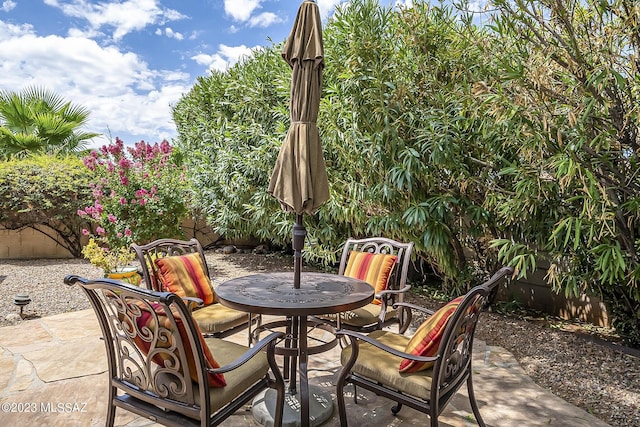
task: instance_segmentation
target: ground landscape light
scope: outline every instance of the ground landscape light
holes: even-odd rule
[[[28,294],[24,293],[21,293],[14,296],[14,303],[15,305],[20,307],[20,315],[23,319],[24,318],[23,311],[24,307],[28,305],[31,301],[31,300]]]

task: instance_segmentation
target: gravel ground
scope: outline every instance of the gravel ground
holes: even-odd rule
[[[478,326],[477,337],[492,345],[503,347],[512,353],[532,379],[558,396],[616,427],[640,427],[640,351],[629,355],[616,347],[584,334],[590,329],[575,324],[552,322],[547,319],[522,316],[518,317],[489,312],[483,315]],[[103,273],[84,260],[0,260],[0,326],[28,321],[33,318],[89,308],[89,304],[82,292],[63,283],[64,275],[75,274],[86,277],[100,277]],[[291,269],[291,257],[283,257],[276,254],[259,255],[249,253],[226,255],[209,251],[207,257],[214,283],[258,271],[279,271]],[[33,301],[24,309],[24,320],[18,315],[19,310],[12,302],[17,293],[28,293]],[[434,309],[441,304],[420,295],[410,294],[409,300]]]

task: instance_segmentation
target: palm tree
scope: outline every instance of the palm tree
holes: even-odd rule
[[[68,102],[53,92],[44,88],[34,86],[25,88],[20,92],[14,92],[6,90],[0,90],[0,159],[8,159],[12,157],[24,157],[30,154],[58,154],[76,152],[86,149],[88,140],[101,134],[81,131],[80,128],[87,124],[90,112],[85,108]]]

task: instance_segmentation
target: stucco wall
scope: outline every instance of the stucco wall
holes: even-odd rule
[[[501,288],[498,296],[499,300],[510,302],[515,301],[525,307],[557,316],[564,319],[577,319],[600,326],[609,327],[610,321],[606,305],[596,296],[583,295],[574,298],[555,293],[545,281],[546,269],[539,268],[525,279],[514,281],[506,288]]]
[[[18,231],[8,230],[1,229],[0,232],[0,259],[23,259],[46,258],[73,258],[69,252],[54,241],[40,232],[32,229],[26,229]],[[53,229],[49,229],[47,233],[54,233]],[[48,227],[42,227],[45,231]]]
[[[25,229],[19,231],[0,229],[0,259],[27,259],[50,258],[73,258],[70,253],[51,239],[42,233],[32,229]],[[183,225],[187,238],[196,237],[204,247],[217,241],[219,236],[215,233],[207,226],[190,221],[186,221]],[[47,229],[49,234],[53,234],[54,230],[42,226],[42,230]]]

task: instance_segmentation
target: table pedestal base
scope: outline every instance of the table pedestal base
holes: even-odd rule
[[[308,388],[310,396],[309,401],[310,426],[314,427],[318,426],[330,418],[333,414],[334,409],[332,398],[330,392],[322,388],[312,385]],[[253,401],[252,408],[252,413],[257,422],[267,427],[271,427],[274,425],[273,418],[275,411],[276,391],[273,389],[267,389],[256,396]],[[286,391],[282,427],[297,427],[301,425],[300,418],[300,413],[301,407],[299,393],[292,395]]]

